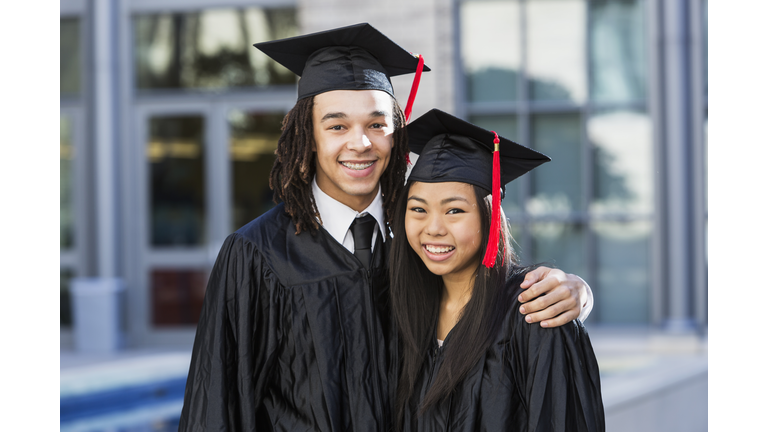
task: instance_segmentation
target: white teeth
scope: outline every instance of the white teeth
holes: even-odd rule
[[[425,245],[425,248],[431,253],[446,253],[451,251],[455,249],[453,246],[440,247],[431,245]]]
[[[355,170],[362,170],[367,168],[371,166],[374,162],[361,163],[357,163],[341,162],[342,165],[348,168]]]

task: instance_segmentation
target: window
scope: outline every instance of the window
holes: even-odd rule
[[[62,96],[78,95],[80,92],[81,70],[80,20],[77,18],[62,18],[60,21],[60,92]]]
[[[206,232],[204,152],[204,119],[199,116],[166,116],[150,118],[150,134],[146,150],[149,167],[151,227],[151,245],[156,246],[191,246],[203,244],[206,240]]]
[[[285,113],[281,112],[273,113],[250,113],[239,110],[232,110],[229,115],[230,139],[230,150],[232,193],[232,222],[231,229],[236,230],[272,208],[274,204],[272,200],[273,194],[269,186],[269,174],[276,158],[274,152],[277,146],[277,142],[281,134],[281,125]]]
[[[269,9],[253,7],[242,9],[211,9],[190,13],[175,13],[144,15],[137,15],[133,22],[134,31],[136,88],[141,89],[176,89],[246,87],[276,85],[294,85],[295,75],[255,49],[252,44],[263,41],[293,36],[298,32],[295,9]]]
[[[654,207],[652,125],[647,110],[645,9],[644,0],[465,0],[459,6],[462,69],[464,73],[463,109],[470,121],[550,156],[553,160],[508,186],[503,204],[520,248],[518,254],[524,264],[544,262],[585,277],[599,299],[589,321],[617,324],[647,324],[650,320],[650,248]]]

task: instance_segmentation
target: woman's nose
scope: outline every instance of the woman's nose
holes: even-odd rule
[[[442,218],[438,215],[434,215],[429,218],[426,229],[427,234],[434,236],[440,236],[445,235],[445,226],[443,223]]]

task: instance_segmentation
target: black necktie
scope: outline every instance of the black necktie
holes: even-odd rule
[[[370,269],[370,262],[372,253],[371,248],[371,244],[373,232],[377,225],[375,218],[371,214],[366,215],[355,219],[350,227],[354,240],[354,254],[361,262],[366,269]]]

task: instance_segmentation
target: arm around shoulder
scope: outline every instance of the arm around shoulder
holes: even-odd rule
[[[527,273],[520,287],[524,289],[517,299],[523,304],[520,309],[521,313],[526,314],[526,320],[531,323],[540,322],[541,327],[555,327],[563,325],[574,319],[585,320],[591,311],[594,301],[592,292],[588,284],[577,275],[564,273],[563,270],[540,266]]]

